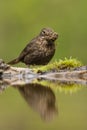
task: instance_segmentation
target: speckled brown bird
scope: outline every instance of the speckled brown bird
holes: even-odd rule
[[[27,65],[44,65],[48,64],[48,63],[52,58],[54,56],[55,50],[55,45],[54,43],[57,38],[58,38],[58,34],[57,33],[52,30],[54,29],[48,28],[43,28],[38,36],[31,40],[29,44],[26,45],[26,46],[17,58],[9,62],[8,64],[12,64],[10,65],[16,64],[20,62],[22,62],[26,64]]]

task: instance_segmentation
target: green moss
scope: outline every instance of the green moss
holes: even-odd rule
[[[46,72],[52,70],[56,70],[57,71],[65,69],[69,69],[70,70],[76,67],[78,67],[82,66],[82,63],[76,59],[74,58],[73,58],[69,57],[71,58],[66,58],[63,60],[60,59],[59,61],[56,61],[52,63],[47,64],[49,65],[41,66],[34,68],[34,71],[39,72],[37,71]],[[71,93],[75,92],[83,87],[81,86],[83,85],[75,84],[73,83],[75,82],[71,82],[65,83],[64,81],[64,83],[59,81],[55,81],[45,80],[35,80],[34,83],[37,83],[43,85],[43,86],[52,88],[53,91],[58,91],[63,92],[64,91],[66,93]]]
[[[40,81],[36,80],[32,83],[36,83],[44,86],[45,87],[50,87],[54,92],[58,92],[59,90],[59,92],[70,93],[74,93],[81,89],[82,87],[83,86],[79,84],[75,84],[71,82],[69,83],[63,83],[58,81],[54,81],[53,83],[53,81],[45,80],[38,80]]]
[[[47,65],[43,66],[39,66],[39,69],[38,67],[34,68],[34,71],[39,72],[37,71],[42,71],[42,72],[51,70],[55,70],[58,71],[56,70],[70,69],[77,67],[83,66],[82,65],[82,63],[76,59],[75,58],[71,58],[71,56],[68,60],[68,58],[63,59],[65,60],[60,59],[59,61],[55,61],[54,63],[50,63]]]

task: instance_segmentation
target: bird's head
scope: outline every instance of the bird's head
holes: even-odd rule
[[[58,38],[58,34],[56,32],[55,33],[53,29],[49,28],[43,28],[40,33],[40,36],[44,37],[47,41],[54,41]]]

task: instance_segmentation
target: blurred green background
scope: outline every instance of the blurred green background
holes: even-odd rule
[[[57,42],[58,42],[56,53],[53,59],[53,60],[72,56],[77,58],[85,64],[87,64],[87,35],[87,0],[42,0],[44,1],[38,0],[0,0],[0,58],[4,59],[7,62],[16,57],[17,57],[20,52],[31,39],[38,34],[43,27],[50,27],[54,29],[55,31],[59,33],[59,38]],[[58,130],[56,129],[67,130],[78,130],[76,129],[82,130],[86,130],[87,128],[87,102],[86,104],[87,96],[86,89],[83,90],[85,91],[80,92],[73,96],[58,93],[57,98],[60,113],[58,118],[53,122],[48,124],[43,123],[40,118],[37,114],[27,107],[27,105],[21,97],[17,90],[13,88],[9,88],[4,92],[0,96],[0,129],[3,130],[17,130],[22,129],[20,130],[25,130],[32,129],[30,130],[39,129],[37,130],[46,129],[51,130],[53,129]]]
[[[37,0],[14,0],[16,1],[8,0],[0,0],[0,57],[4,59],[7,62],[12,59],[16,57],[17,57],[20,52],[30,40],[38,34],[43,27],[50,27],[54,29],[55,31],[59,33],[59,38],[57,42],[59,45],[57,46],[57,50],[53,60],[66,57],[71,57],[69,56],[75,57],[82,61],[85,64],[87,64],[86,56],[87,54],[87,5],[87,1],[85,0],[50,0],[43,0],[45,1]]]

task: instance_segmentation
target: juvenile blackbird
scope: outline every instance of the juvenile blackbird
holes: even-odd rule
[[[17,58],[9,62],[8,64],[12,64],[10,65],[16,64],[20,62],[22,62],[26,64],[27,65],[46,65],[52,58],[55,52],[55,45],[54,43],[57,38],[58,38],[58,34],[55,32],[50,28],[43,28],[38,36],[31,40],[29,44],[26,45],[26,46]]]

